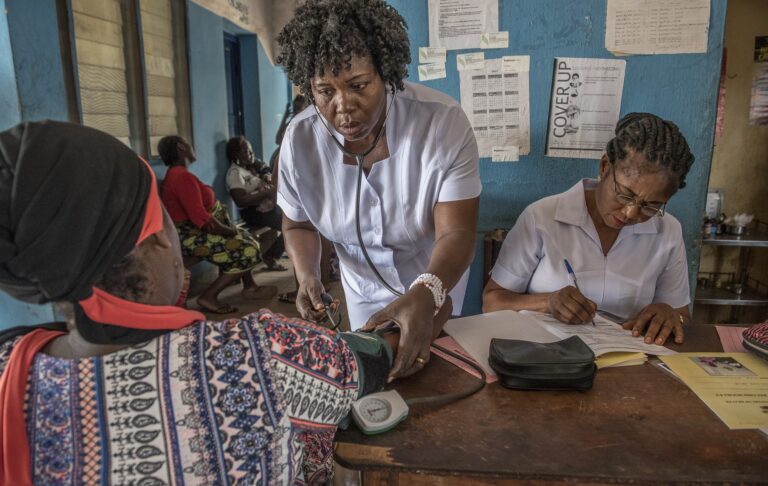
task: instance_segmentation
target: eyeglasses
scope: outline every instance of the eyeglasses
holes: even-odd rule
[[[630,206],[637,206],[641,214],[647,217],[664,217],[666,203],[658,204],[640,203],[633,197],[619,192],[617,182],[615,176],[615,169],[612,165],[613,189],[616,200],[625,207]]]

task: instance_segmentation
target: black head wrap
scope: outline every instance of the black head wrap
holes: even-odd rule
[[[131,150],[115,138],[98,130],[69,123],[46,121],[22,124],[0,134],[0,289],[21,300],[33,303],[60,301],[76,302],[90,297],[93,286],[107,270],[131,252],[141,231],[151,178],[146,166]],[[106,343],[137,342],[156,334],[141,335],[134,330],[104,325],[94,326],[76,304],[76,319],[79,330],[88,341]]]

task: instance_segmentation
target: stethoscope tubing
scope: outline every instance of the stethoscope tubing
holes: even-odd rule
[[[334,142],[344,155],[355,158],[358,168],[355,202],[355,219],[357,240],[367,264],[377,278],[381,283],[389,292],[398,297],[404,294],[389,284],[386,280],[380,273],[369,255],[363,239],[360,221],[361,189],[363,173],[364,171],[363,165],[364,157],[371,153],[377,145],[382,135],[385,133],[388,117],[396,97],[396,89],[392,85],[392,98],[386,109],[384,122],[379,130],[375,139],[368,149],[361,153],[352,152],[346,149],[343,144],[337,140],[324,120],[317,107],[313,98],[312,104],[317,114],[319,119]]]

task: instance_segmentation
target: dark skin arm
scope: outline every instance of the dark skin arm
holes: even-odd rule
[[[226,236],[233,236],[237,235],[237,230],[234,228],[223,224],[213,217],[211,217],[204,225],[203,223],[202,229],[209,233],[217,235]]]
[[[238,207],[243,208],[254,206],[266,199],[275,195],[276,193],[276,189],[274,185],[268,184],[264,184],[259,190],[249,193],[242,188],[238,188],[230,190],[230,194]]]
[[[432,294],[424,285],[417,285],[371,317],[363,329],[370,330],[391,322],[397,323],[401,330],[399,351],[390,374],[390,379],[408,376],[421,369],[430,357],[429,347],[433,338],[432,334],[435,308]],[[426,273],[431,273],[440,278],[446,291],[452,289],[459,280],[470,263],[474,255],[476,224],[479,205],[479,197],[467,200],[438,203],[434,209],[436,241]],[[415,361],[418,356],[423,362]],[[451,316],[447,313],[445,321]]]
[[[575,287],[569,286],[556,292],[535,294],[521,294],[509,291],[490,279],[483,293],[483,312],[491,312],[499,310],[528,310],[549,313],[562,322],[570,324],[582,324],[588,322],[595,316],[596,304],[585,297]],[[690,322],[690,314],[687,307],[673,308],[667,304],[657,303],[646,306],[638,315],[622,324],[623,329],[632,331],[633,336],[639,337],[644,334],[644,343],[662,345],[672,335],[676,344],[682,344],[684,339],[683,324]],[[683,321],[679,320],[682,315]]]
[[[303,222],[295,222],[283,214],[282,227],[286,249],[291,259],[299,286],[296,299],[296,306],[302,318],[315,322],[321,321],[325,317],[324,306],[321,299],[321,295],[325,290],[321,282],[320,266],[321,248],[321,242],[319,232],[309,221]]]
[[[483,312],[491,312],[501,310],[527,310],[547,313],[552,315],[560,321],[569,324],[582,324],[590,322],[594,318],[597,308],[596,304],[582,295],[579,290],[572,286],[567,286],[555,292],[532,294],[524,294],[513,292],[501,286],[491,278],[483,291]]]

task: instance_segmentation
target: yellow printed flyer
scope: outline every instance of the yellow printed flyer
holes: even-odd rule
[[[730,429],[768,428],[768,362],[747,353],[712,353],[681,353],[659,358],[714,412]]]

